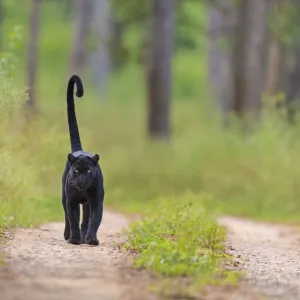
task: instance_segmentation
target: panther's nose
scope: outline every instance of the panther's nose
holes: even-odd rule
[[[88,186],[88,182],[86,181],[82,181],[78,183],[78,187],[83,190],[87,188]]]

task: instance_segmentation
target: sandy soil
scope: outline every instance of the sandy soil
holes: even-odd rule
[[[223,217],[218,221],[228,228],[228,240],[230,252],[237,258],[240,264],[240,268],[245,270],[246,280],[250,287],[254,292],[258,292],[264,295],[269,299],[277,299],[296,300],[300,299],[300,234],[296,229],[286,226],[263,223],[256,222],[239,218],[227,217]]]
[[[5,256],[5,266],[0,269],[0,300],[60,300],[95,299],[112,300],[121,299],[146,300],[155,298],[147,292],[147,286],[143,285],[148,281],[143,279],[143,273],[131,270],[127,264],[128,259],[119,251],[114,242],[121,242],[124,237],[118,234],[122,228],[128,225],[128,221],[124,216],[105,210],[103,219],[98,236],[101,246],[95,247],[85,245],[75,246],[67,243],[63,238],[64,225],[60,223],[50,223],[42,226],[38,229],[21,229],[14,231],[4,248]]]
[[[105,210],[103,221],[99,231],[100,246],[94,247],[85,245],[75,246],[67,243],[63,238],[63,223],[52,223],[46,224],[37,229],[19,229],[8,233],[9,240],[4,247],[5,263],[4,267],[0,268],[0,300],[6,300],[80,300],[85,299],[92,300],[96,299],[111,300],[149,300],[162,298],[148,293],[148,285],[154,281],[149,274],[132,269],[129,255],[119,251],[116,244],[122,242],[126,237],[120,234],[121,229],[128,226],[129,222],[124,216]],[[228,228],[228,249],[236,258],[236,265],[247,273],[237,289],[208,287],[207,293],[199,295],[194,299],[233,300],[284,299],[291,300],[300,299],[300,233],[289,227],[260,223],[232,217],[223,217],[218,221]],[[183,296],[170,299],[187,299]]]

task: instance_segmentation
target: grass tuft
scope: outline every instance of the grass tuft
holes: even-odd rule
[[[225,230],[217,224],[214,218],[201,205],[204,195],[193,195],[189,194],[184,197],[182,203],[178,199],[174,200],[167,198],[159,198],[155,202],[160,204],[153,209],[143,220],[133,223],[128,234],[128,240],[124,245],[124,249],[137,253],[139,257],[135,260],[134,267],[149,270],[162,275],[168,278],[187,278],[186,285],[191,287],[196,285],[197,287],[209,284],[219,284],[222,282],[228,284],[232,284],[236,282],[236,276],[231,272],[225,270],[224,265],[230,258],[225,249]],[[167,280],[164,284],[165,286],[169,281]]]

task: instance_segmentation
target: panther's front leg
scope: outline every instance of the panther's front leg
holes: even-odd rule
[[[70,238],[70,227],[69,220],[67,212],[66,200],[66,196],[64,191],[63,189],[62,196],[62,202],[64,210],[65,216],[65,224],[64,235],[64,239],[67,240]]]
[[[77,244],[81,244],[81,238],[79,226],[80,212],[80,208],[79,203],[74,201],[69,201],[71,200],[67,198],[67,212],[69,220],[70,228],[70,236],[68,240],[69,243],[79,245]]]
[[[103,203],[102,199],[98,199],[97,203],[91,204],[91,217],[89,226],[87,234],[85,241],[87,244],[96,246],[99,245],[99,241],[97,238],[97,232],[102,220],[103,212]]]
[[[85,243],[85,241],[88,229],[90,217],[90,205],[88,204],[84,204],[83,207],[83,216],[81,226],[81,239],[82,243]]]

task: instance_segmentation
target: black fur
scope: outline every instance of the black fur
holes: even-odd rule
[[[71,151],[68,157],[62,179],[62,202],[65,214],[65,226],[64,237],[69,243],[76,244],[86,243],[92,245],[98,245],[97,232],[102,220],[104,195],[103,178],[102,172],[98,162],[99,158],[99,154],[91,155],[90,153],[83,151],[81,144],[75,111],[74,98],[74,85],[76,84],[77,90],[76,95],[81,98],[84,94],[82,80],[78,76],[74,75],[69,80],[67,91],[67,104],[69,131],[70,135]],[[79,226],[80,214],[80,203],[83,207],[83,217],[80,230]]]

